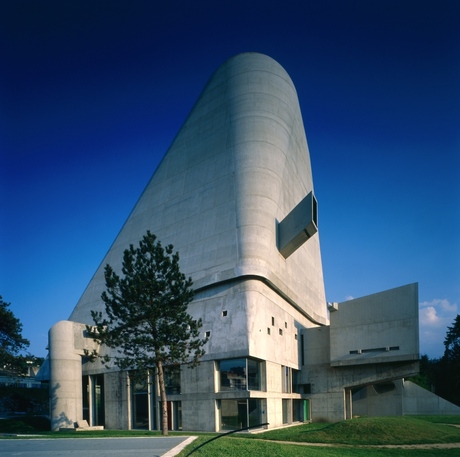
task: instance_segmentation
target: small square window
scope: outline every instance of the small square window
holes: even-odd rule
[[[293,335],[295,336],[295,340],[299,339],[298,338],[298,335],[297,334]]]
[[[222,316],[225,317],[227,316],[227,310],[223,310],[225,311],[222,311]]]
[[[271,333],[271,330],[268,326],[267,331],[268,335],[272,334]]]
[[[211,331],[206,331],[205,333],[205,337],[208,338],[210,337],[211,333]]]
[[[280,333],[278,334],[283,335],[283,331],[280,327],[279,332]]]

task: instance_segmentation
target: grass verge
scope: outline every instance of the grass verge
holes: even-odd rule
[[[445,449],[440,446],[446,443],[460,443],[460,429],[447,424],[460,424],[460,416],[407,416],[401,417],[361,418],[332,424],[319,423],[307,424],[256,434],[241,434],[225,436],[207,444],[193,453],[191,457],[241,456],[260,457],[264,456],[277,457],[303,456],[316,457],[361,457],[400,456],[443,457],[460,455],[460,449]],[[11,433],[40,434],[40,437],[57,438],[124,437],[151,437],[160,436],[161,432],[137,431],[121,431],[109,430],[74,433],[51,432],[42,430],[49,429],[49,423],[45,418],[25,416],[0,420],[0,433]],[[217,435],[209,433],[193,433],[199,437],[177,456],[185,457],[203,443]],[[430,449],[412,448],[376,448],[367,446],[402,445],[424,445],[429,444]],[[170,432],[171,436],[188,435],[191,433]]]
[[[270,431],[257,435],[252,435],[251,438],[283,441],[356,445],[388,445],[442,443],[449,443],[460,442],[460,428],[453,427],[445,424],[460,423],[460,417],[454,416],[445,417],[444,419],[439,416],[406,416],[404,417],[377,417],[361,418],[330,424],[319,423],[307,424]]]

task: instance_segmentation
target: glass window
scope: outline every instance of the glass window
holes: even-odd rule
[[[283,420],[283,424],[287,424],[292,422],[291,415],[291,400],[287,399],[283,399],[282,402],[282,408]]]
[[[240,359],[224,360],[220,362],[220,391],[242,390],[247,390],[246,369],[246,359]]]
[[[240,359],[233,359],[220,361],[219,367],[220,375],[220,391],[249,390],[261,390],[261,362],[251,359],[242,358]]]
[[[132,422],[132,428],[137,429],[149,429],[148,392],[148,374],[142,375],[135,373],[131,373],[132,399],[132,415],[133,413]]]
[[[264,422],[263,418],[264,410],[264,401],[257,399],[248,399],[248,411],[249,425],[250,427],[259,425]]]
[[[301,355],[301,364],[304,365],[305,365],[305,360],[304,343],[304,335],[301,335],[301,341],[300,345]]]
[[[86,420],[89,424],[91,423],[90,419],[89,408],[90,387],[89,380],[89,376],[86,376],[86,375],[82,377],[82,393],[83,419]]]
[[[104,425],[105,419],[104,393],[104,374],[100,374],[93,376],[93,402],[94,400],[93,423],[95,425]]]
[[[304,400],[297,399],[293,399],[293,421],[295,422],[304,420],[304,416],[305,402]]]
[[[174,430],[182,430],[182,406],[180,401],[175,401],[174,403],[173,401],[174,415]]]
[[[247,359],[248,386],[248,390],[261,390],[261,384],[260,379],[261,381],[260,370],[260,362],[256,360],[251,359]]]
[[[303,390],[303,388],[300,383],[300,371],[298,370],[292,369],[292,392],[295,393],[304,393]]]
[[[221,430],[237,430],[247,427],[256,426],[263,423],[264,407],[264,400],[256,399],[237,399],[235,400],[220,400],[218,404],[220,411],[220,416]]]
[[[181,393],[180,367],[181,366],[177,365],[172,366],[164,366],[164,376],[166,395],[177,395]]]
[[[281,366],[282,386],[282,392],[285,393],[291,393],[291,368],[285,366]]]

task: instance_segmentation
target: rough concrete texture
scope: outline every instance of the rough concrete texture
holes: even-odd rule
[[[339,366],[411,360],[419,360],[418,313],[418,284],[410,284],[404,286],[348,301],[338,304],[338,310],[330,313],[331,351],[330,357],[332,365]]]
[[[451,415],[460,414],[460,407],[451,403],[444,399],[408,380],[401,379],[391,382],[374,384],[366,386],[355,393],[353,404],[353,414],[361,416],[382,416],[405,415],[430,415],[434,413],[441,415]]]
[[[313,188],[310,159],[297,96],[293,83],[283,68],[271,58],[257,53],[246,53],[234,57],[221,66],[211,78],[119,234],[71,315],[69,320],[90,323],[90,309],[103,310],[100,296],[104,288],[103,270],[106,263],[120,271],[123,250],[131,243],[136,244],[148,229],[156,234],[163,244],[172,243],[181,254],[181,267],[185,274],[192,277],[196,288],[214,285],[221,281],[255,274],[269,281],[289,296],[307,314],[320,323],[327,323],[324,288],[318,235],[312,238],[286,260],[277,249],[277,225]]]
[[[389,294],[342,304],[331,314],[332,324],[330,328],[325,296],[310,158],[297,96],[293,83],[283,68],[271,58],[257,53],[244,53],[228,60],[212,76],[69,318],[69,322],[55,324],[50,334],[51,385],[57,387],[51,411],[56,425],[62,417],[70,421],[81,419],[81,377],[104,373],[105,428],[131,428],[134,407],[129,382],[113,369],[108,371],[99,363],[82,363],[81,357],[92,344],[82,331],[84,324],[92,324],[91,310],[105,312],[101,294],[105,290],[104,268],[107,263],[120,273],[123,252],[131,244],[136,245],[148,229],[164,244],[172,244],[180,254],[181,270],[193,279],[196,297],[188,309],[192,316],[203,320],[203,336],[208,332],[209,338],[202,364],[195,370],[181,368],[181,394],[170,395],[171,410],[182,408],[182,429],[212,431],[221,429],[220,407],[223,403],[228,412],[256,404],[254,416],[275,428],[292,420],[293,400],[311,400],[313,419],[338,420],[351,414],[351,387],[386,379],[395,379],[416,371],[418,352],[417,316],[412,304],[417,290],[415,285]],[[219,391],[219,360],[249,357],[260,361],[261,390]],[[348,357],[350,348],[372,348],[376,345],[399,345],[399,359],[395,350],[359,365],[356,361],[366,358]],[[282,366],[300,371],[305,393],[282,392]],[[149,387],[150,426],[159,423],[155,384]],[[286,226],[283,255],[279,243],[280,222],[282,233]],[[400,330],[407,332],[403,339],[396,339]],[[343,363],[348,366],[335,368],[331,365]],[[366,311],[366,307],[374,311],[371,317]],[[374,333],[382,336],[374,341]]]

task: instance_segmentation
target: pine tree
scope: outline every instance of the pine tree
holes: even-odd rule
[[[441,360],[441,363],[444,369],[443,371],[442,382],[441,395],[460,406],[460,315],[457,315],[452,326],[449,326],[446,335],[444,342],[445,350],[444,355]]]
[[[193,298],[192,280],[184,276],[179,267],[179,254],[173,252],[173,245],[163,247],[155,235],[147,231],[137,248],[132,245],[124,251],[121,278],[110,265],[106,265],[105,270],[106,289],[101,297],[105,305],[105,315],[100,312],[91,312],[96,329],[87,327],[95,340],[115,350],[112,356],[105,356],[102,363],[107,364],[111,361],[122,370],[133,370],[144,374],[156,367],[162,407],[162,427],[163,435],[168,435],[168,420],[164,373],[164,367],[172,364],[185,363],[194,368],[204,354],[203,346],[207,340],[200,337],[201,320],[194,320],[186,311]]]

